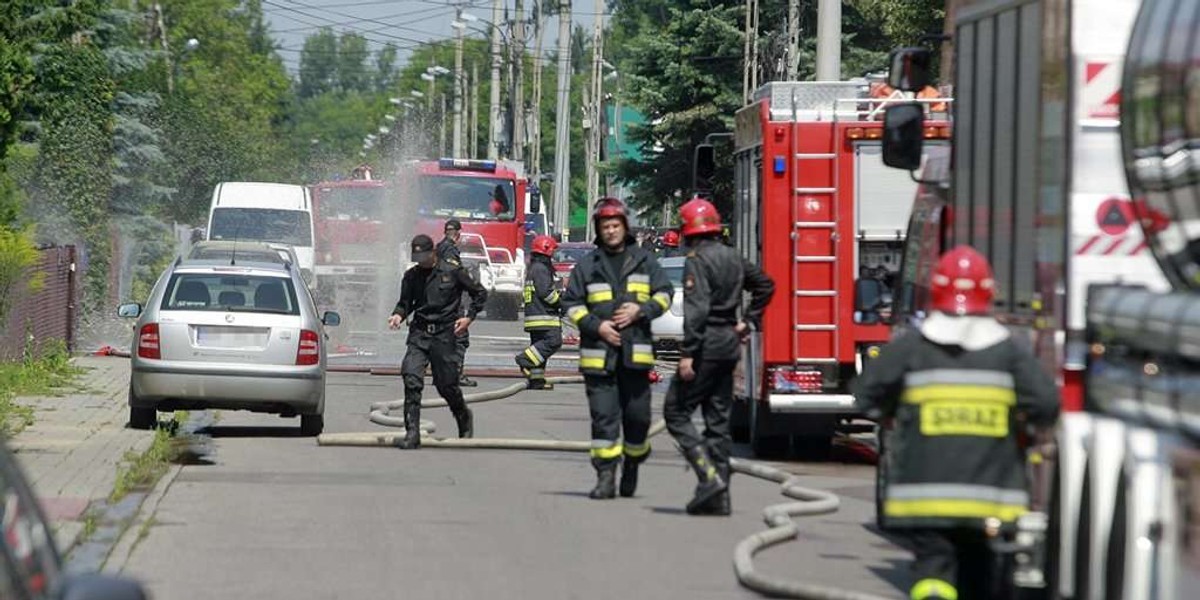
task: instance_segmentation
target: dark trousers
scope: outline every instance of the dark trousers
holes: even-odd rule
[[[990,548],[988,539],[982,530],[963,529],[931,529],[899,530],[895,531],[905,538],[915,558],[913,567],[915,580],[911,593],[912,599],[941,598],[946,595],[934,595],[941,584],[948,584],[954,587],[960,600],[989,600],[993,598],[1009,598],[1005,591],[1009,588],[998,576],[995,557]]]
[[[424,386],[424,373],[427,365],[431,366],[434,386],[456,416],[462,413],[466,407],[459,384],[461,363],[455,350],[456,344],[456,337],[451,326],[432,334],[420,329],[410,329],[407,341],[407,349],[401,368],[405,391],[405,405],[406,411],[413,406],[419,406]]]
[[[592,457],[594,462],[614,462],[623,455],[633,458],[643,458],[649,451],[647,440],[651,414],[651,390],[647,372],[643,370],[632,370],[619,365],[614,373],[605,375],[585,375],[585,383],[591,418]],[[624,445],[620,443],[623,431]]]
[[[455,336],[455,340],[454,351],[457,357],[457,369],[460,376],[465,365],[465,355],[470,345],[469,329],[461,334]]]
[[[737,364],[737,360],[695,360],[694,365],[696,376],[691,382],[685,382],[677,375],[672,379],[664,401],[664,417],[667,429],[685,451],[701,445],[705,445],[714,464],[723,475],[727,477],[732,442],[730,431],[730,414],[733,397],[733,374]],[[698,407],[701,411],[705,424],[703,435],[697,430],[692,421],[692,415]]]
[[[530,346],[517,356],[517,361],[520,366],[528,370],[530,379],[545,379],[545,367],[552,356],[561,348],[563,343],[561,329],[554,328],[542,330],[532,330],[528,332],[530,337]]]

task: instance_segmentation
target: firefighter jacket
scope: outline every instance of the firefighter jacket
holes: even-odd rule
[[[888,527],[911,528],[981,528],[989,517],[1010,523],[1028,510],[1029,499],[1025,458],[1017,437],[1026,426],[1051,426],[1058,415],[1056,384],[1041,368],[1035,357],[1011,340],[1005,332],[992,344],[979,348],[970,343],[949,344],[933,341],[923,327],[921,332],[908,331],[884,348],[878,357],[867,364],[862,376],[856,382],[856,404],[871,418],[894,419],[894,427],[888,434],[888,469],[885,476],[883,520]],[[935,313],[939,320],[987,319],[994,329],[1003,330],[991,317],[952,317]]]
[[[561,302],[560,293],[555,284],[552,265],[550,258],[540,254],[533,254],[526,275],[523,292],[524,310],[524,327],[526,331],[538,331],[561,328]]]
[[[451,240],[446,236],[436,244],[435,251],[440,261],[447,261],[457,265],[461,265],[461,260],[460,251],[456,243]]]
[[[448,261],[439,260],[432,268],[426,269],[419,266],[412,267],[405,272],[401,284],[401,296],[392,313],[408,319],[410,327],[425,328],[431,333],[436,329],[451,326],[462,314],[462,296],[466,292],[472,300],[466,312],[466,316],[473,319],[484,308],[488,292],[461,267]]]
[[[566,315],[580,330],[580,370],[585,374],[600,375],[614,373],[619,359],[626,368],[649,371],[655,363],[650,323],[670,307],[673,294],[672,285],[652,253],[638,246],[630,236],[626,242],[621,272],[614,272],[605,249],[599,247],[579,261],[572,271],[562,302]],[[618,350],[598,337],[601,323],[612,318],[618,307],[629,301],[640,306],[639,319],[620,331],[622,343]]]
[[[701,358],[713,360],[737,360],[740,356],[740,339],[735,330],[744,292],[751,293],[751,301],[741,319],[755,330],[761,329],[762,315],[774,292],[774,282],[759,267],[744,260],[734,248],[725,245],[715,239],[700,239],[687,254],[683,281],[684,311],[684,338],[680,348],[682,357]]]

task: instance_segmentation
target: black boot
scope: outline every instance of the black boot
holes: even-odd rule
[[[731,473],[729,463],[717,463],[717,468],[718,474],[726,484],[726,489],[715,496],[704,506],[703,513],[718,516],[727,516],[731,514],[730,490],[730,477]]]
[[[478,385],[477,382],[471,379],[464,374],[460,375],[459,386],[462,387],[475,387]]]
[[[420,446],[420,402],[418,399],[416,402],[406,403],[404,407],[405,437],[396,445],[402,449],[418,449]]]
[[[638,480],[638,473],[639,465],[649,457],[649,451],[645,454],[638,457],[624,456],[621,476],[619,486],[619,493],[621,497],[633,497],[636,491]]]
[[[590,499],[611,499],[615,497],[616,493],[616,471],[618,463],[616,459],[605,459],[593,458],[592,462],[597,472],[597,482],[595,487],[589,494]]]
[[[698,480],[693,499],[686,505],[686,512],[693,515],[704,514],[705,505],[715,497],[726,490],[727,486],[709,457],[706,449],[702,446],[697,446],[693,448],[684,450],[685,457],[697,476]]]
[[[458,427],[459,434],[459,438],[473,438],[473,412],[468,408],[464,407],[462,411],[454,416]]]

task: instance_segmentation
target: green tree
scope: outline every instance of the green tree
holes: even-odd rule
[[[299,94],[303,99],[332,91],[337,84],[338,56],[337,50],[338,40],[331,28],[326,27],[317,32],[306,37],[300,56],[299,79]]]
[[[375,91],[383,93],[394,92],[393,88],[397,79],[397,56],[398,50],[395,44],[389,42],[377,53],[375,64],[374,87]]]
[[[339,89],[344,92],[365,92],[371,87],[372,78],[368,70],[367,61],[369,55],[366,38],[359,34],[345,31],[339,38],[337,52],[337,72],[336,77]]]

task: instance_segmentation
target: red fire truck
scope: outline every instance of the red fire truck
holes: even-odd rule
[[[514,259],[513,268],[521,269],[522,280],[524,267],[525,215],[539,213],[540,198],[530,190],[523,168],[519,164],[505,161],[444,158],[434,161],[418,161],[405,175],[415,177],[405,188],[415,195],[417,219],[413,233],[424,233],[436,239],[441,239],[445,221],[457,218],[462,224],[464,233],[480,234],[489,248],[506,248]],[[489,295],[488,316],[496,316],[504,320],[515,320],[522,305],[521,292],[496,289]]]
[[[313,203],[315,239],[315,278],[316,300],[323,306],[337,307],[347,322],[340,333],[353,336],[359,316],[377,320],[380,269],[393,263],[382,258],[390,255],[387,229],[384,224],[388,221],[387,186],[384,181],[374,179],[368,166],[355,169],[352,179],[319,182],[310,186]]]
[[[756,91],[752,103],[737,112],[735,122],[735,239],[747,260],[760,264],[776,282],[777,292],[764,317],[763,331],[751,340],[740,372],[733,424],[738,437],[748,437],[756,454],[783,452],[791,442],[802,452],[824,453],[837,430],[853,431],[855,414],[849,384],[876,346],[889,340],[890,327],[886,324],[892,290],[898,277],[908,218],[917,184],[906,174],[881,165],[882,111],[893,100],[871,97],[868,81],[842,82],[772,82]],[[922,99],[930,109],[923,133],[934,147],[950,137],[947,97]]]

